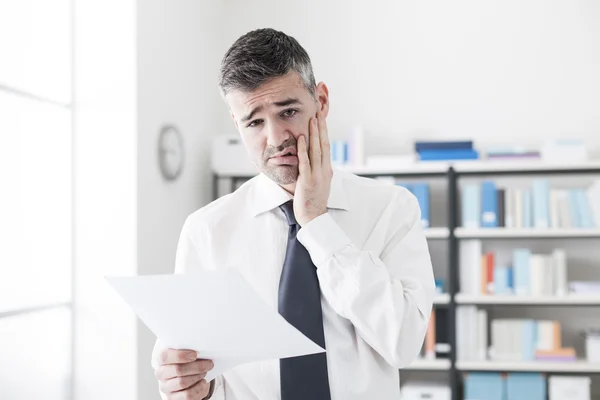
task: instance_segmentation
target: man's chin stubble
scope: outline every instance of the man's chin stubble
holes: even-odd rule
[[[284,166],[272,167],[264,168],[263,171],[267,177],[268,177],[278,184],[281,185],[286,185],[294,183],[297,181],[299,172],[298,166],[294,165]]]

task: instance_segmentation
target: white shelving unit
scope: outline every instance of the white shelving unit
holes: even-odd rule
[[[424,359],[418,359],[409,366],[404,368],[404,370],[417,370],[438,371],[442,371],[449,370],[451,366],[450,359],[436,359],[432,360]]]
[[[438,305],[449,304],[450,302],[450,296],[448,293],[444,293],[442,294],[437,294],[435,295],[433,303]]]
[[[491,361],[456,361],[456,369],[463,371],[500,371],[504,372],[515,371],[546,372],[571,373],[600,373],[600,363],[589,363],[585,361],[566,362],[518,361],[513,362]]]
[[[576,294],[561,296],[534,296],[506,295],[473,295],[460,293],[455,296],[455,300],[457,304],[466,304],[483,305],[487,304],[494,305],[600,305],[600,296],[596,295],[576,295]]]
[[[424,229],[424,231],[426,238],[431,239],[447,239],[449,236],[449,229],[446,227],[431,227],[433,228],[428,228]]]
[[[550,228],[546,229],[526,228],[456,228],[454,231],[456,238],[471,238],[475,239],[484,238],[582,238],[589,237],[591,238],[600,237],[600,229],[588,229],[580,228],[566,229]]]

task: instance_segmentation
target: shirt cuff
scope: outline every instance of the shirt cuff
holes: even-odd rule
[[[318,267],[325,262],[337,252],[346,246],[351,245],[350,239],[334,220],[330,214],[327,212],[312,220],[301,228],[297,234],[297,238],[300,242],[308,251],[314,264]]]

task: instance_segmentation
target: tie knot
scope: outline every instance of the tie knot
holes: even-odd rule
[[[298,224],[295,218],[293,206],[293,200],[291,200],[281,205],[280,208],[284,213],[286,217],[287,221],[290,226]]]

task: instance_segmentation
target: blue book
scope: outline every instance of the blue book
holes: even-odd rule
[[[465,149],[469,150],[473,148],[473,141],[419,141],[415,143],[415,151],[420,152],[424,150],[440,150],[461,149]]]
[[[425,183],[414,183],[412,186],[412,192],[417,199],[421,210],[421,222],[423,228],[428,228],[430,225],[430,204],[429,189],[429,185]]]
[[[514,293],[514,268],[510,267],[508,268],[507,269],[507,284],[509,292],[510,293]]]
[[[533,226],[536,228],[550,228],[549,207],[549,183],[547,179],[535,179],[533,182]]]
[[[523,190],[523,228],[531,228],[533,227],[532,194],[530,190]]]
[[[481,227],[485,227],[490,228],[498,226],[498,213],[497,194],[497,190],[495,184],[491,181],[483,181],[481,188],[482,205],[481,203],[482,210],[481,217]]]
[[[461,208],[462,222],[462,226],[466,228],[479,228],[480,224],[480,217],[481,201],[480,186],[477,184],[464,184],[462,191],[462,203]]]
[[[505,380],[500,373],[484,373],[486,372],[476,373],[472,372],[467,374],[464,380],[464,400],[505,400],[506,390]]]
[[[532,361],[535,359],[535,355],[537,335],[537,325],[535,321],[530,319],[521,320],[522,345],[523,361]]]
[[[578,202],[578,207],[580,214],[580,223],[582,228],[594,228],[595,224],[594,217],[591,210],[586,193],[583,189],[579,189],[576,191]]]
[[[509,268],[505,266],[500,266],[496,265],[493,270],[494,294],[510,294],[509,285]]]
[[[477,151],[470,149],[458,149],[456,150],[424,150],[419,152],[418,154],[421,161],[446,160],[469,160],[478,159],[479,155]]]
[[[546,392],[546,381],[545,376],[539,373],[508,373],[506,379],[506,400],[546,400],[547,393]]]
[[[577,191],[573,189],[568,190],[568,202],[571,219],[572,227],[579,228],[583,227],[581,220],[581,216],[578,207],[578,198]]]
[[[517,295],[528,295],[531,293],[530,284],[530,261],[531,251],[527,249],[515,249],[513,252],[513,267],[514,293]]]
[[[343,156],[344,164],[345,164],[349,162],[349,146],[347,141],[343,141],[344,157]]]

